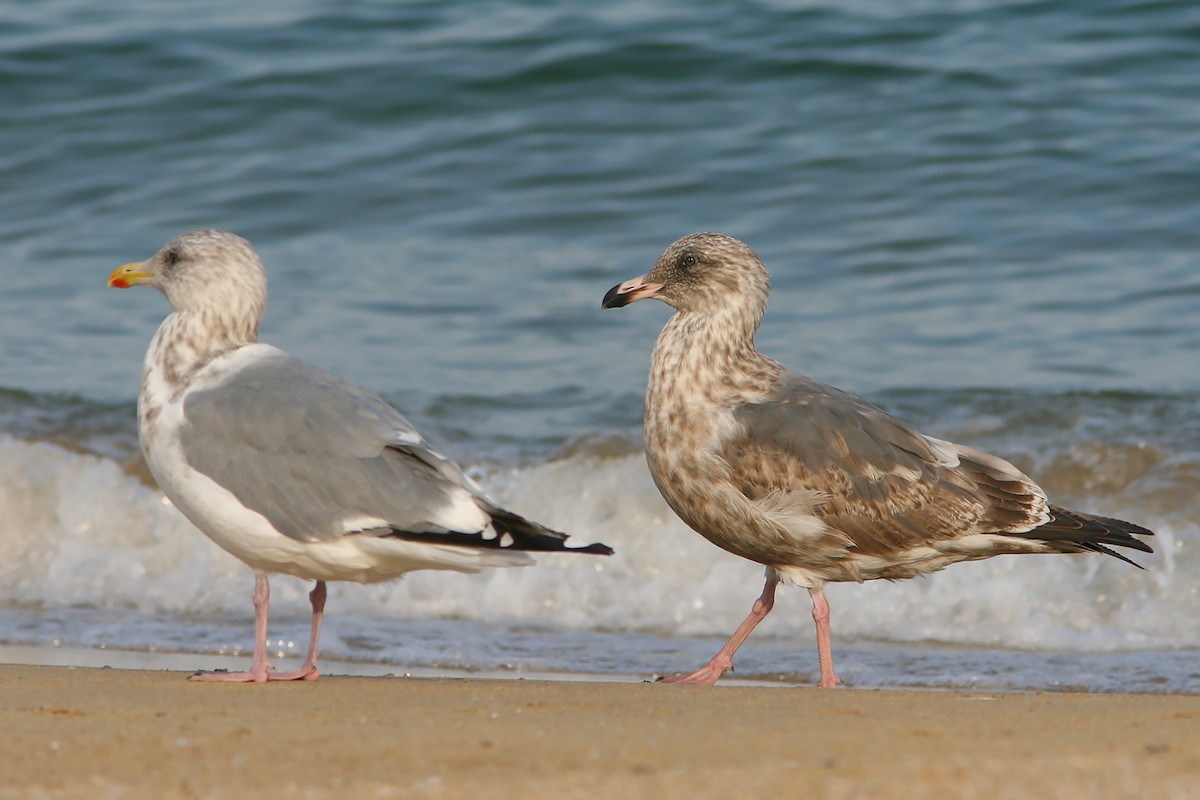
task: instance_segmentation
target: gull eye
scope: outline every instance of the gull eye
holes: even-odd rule
[[[695,255],[691,253],[685,253],[681,260],[681,265],[685,268],[693,267],[697,265],[698,261]]]
[[[177,248],[171,247],[173,248],[168,249],[164,255],[164,264],[168,267],[176,266],[180,259],[180,255]]]

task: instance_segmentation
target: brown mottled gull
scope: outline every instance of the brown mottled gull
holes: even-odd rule
[[[165,294],[173,309],[154,336],[146,357],[138,408],[140,441],[149,468],[172,503],[209,538],[255,570],[256,650],[249,673],[201,673],[195,679],[228,681],[317,680],[318,642],[328,580],[377,582],[423,568],[473,572],[492,566],[518,566],[533,563],[525,551],[562,551],[611,554],[607,545],[566,548],[566,536],[499,507],[452,462],[430,448],[417,430],[397,411],[364,389],[256,341],[266,298],[266,275],[260,259],[245,239],[219,230],[198,230],[176,237],[147,261],[118,267],[107,281],[112,287],[153,286]],[[268,573],[284,573],[317,582],[310,595],[313,614],[310,646],[299,672],[272,673],[265,646],[269,598]]]
[[[755,252],[740,240],[716,233],[696,233],[671,244],[648,273],[611,288],[601,306],[619,308],[644,298],[657,298],[676,309],[659,336],[652,355],[644,416],[646,455],[653,479],[669,505],[687,524],[717,546],[767,567],[766,585],[748,617],[710,663],[693,673],[667,681],[712,684],[730,668],[735,651],[772,608],[778,582],[808,588],[812,598],[822,687],[837,686],[829,644],[829,607],[821,588],[826,582],[911,578],[957,562],[1013,553],[1104,553],[1128,562],[1112,545],[1152,553],[1152,548],[1132,535],[1153,535],[1136,524],[1053,507],[1040,487],[1007,461],[974,449],[925,436],[859,398],[793,372],[756,351],[754,337],[763,316],[770,286],[767,270]]]

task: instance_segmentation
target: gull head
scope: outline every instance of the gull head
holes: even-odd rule
[[[770,290],[769,275],[763,263],[753,249],[738,239],[720,233],[702,232],[681,238],[666,249],[648,273],[621,283],[609,290],[602,301],[602,308],[619,308],[644,298],[659,299],[681,312],[718,313],[734,310],[744,310],[760,317]]]
[[[215,229],[202,229],[184,233],[168,242],[148,260],[121,265],[108,278],[108,287],[123,288],[144,285],[159,289],[167,298],[176,312],[192,312],[219,317],[242,318],[256,326],[265,306],[267,286],[265,268],[248,241],[235,234]]]

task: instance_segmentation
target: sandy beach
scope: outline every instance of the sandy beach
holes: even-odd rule
[[[252,685],[193,684],[183,672],[9,665],[0,667],[0,797],[176,798],[209,797],[472,797],[879,797],[1200,798],[1200,696],[1159,696],[880,691],[740,686],[705,688],[632,683],[326,676],[316,683]]]

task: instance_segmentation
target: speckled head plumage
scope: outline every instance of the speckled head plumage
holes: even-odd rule
[[[267,296],[267,279],[262,261],[247,240],[230,232],[213,229],[199,229],[182,234],[163,245],[149,260],[122,265],[112,272],[107,283],[110,287],[123,288],[144,285],[161,290],[176,312],[202,314],[212,321],[224,320],[225,324],[212,326],[240,338],[253,338],[264,310]]]
[[[673,243],[663,252],[649,272],[615,286],[606,294],[602,304],[603,309],[621,307],[647,297],[661,300],[682,313],[719,313],[734,308],[751,312],[752,316],[760,317],[770,290],[769,274],[761,259],[751,247],[734,237],[712,232],[701,232],[686,236]]]

